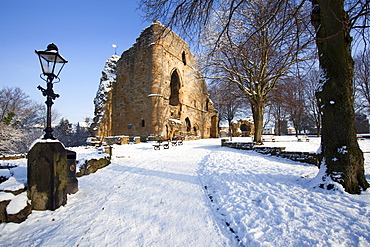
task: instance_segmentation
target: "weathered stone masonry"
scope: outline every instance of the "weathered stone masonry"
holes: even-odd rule
[[[164,138],[171,138],[177,135],[181,135],[186,137],[197,136],[201,138],[218,137],[218,132],[217,128],[218,118],[217,112],[213,107],[208,94],[205,81],[196,69],[196,61],[186,42],[173,32],[158,22],[154,22],[151,26],[144,30],[131,48],[123,53],[117,64],[117,75],[116,82],[112,84],[112,89],[109,93],[105,111],[100,121],[97,133],[100,137],[127,135],[132,136],[140,136],[143,140],[152,135]]]

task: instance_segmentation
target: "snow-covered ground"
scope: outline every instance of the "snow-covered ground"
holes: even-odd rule
[[[185,142],[183,146],[171,147],[167,150],[155,151],[150,143],[114,146],[112,164],[92,174],[79,178],[79,191],[73,195],[68,195],[68,204],[54,211],[33,211],[26,221],[20,224],[12,223],[0,224],[0,246],[370,246],[370,192],[364,192],[360,195],[351,195],[338,191],[328,191],[314,187],[313,180],[319,170],[314,166],[249,151],[232,149],[220,146],[220,138]],[[298,142],[288,139],[264,145],[285,146],[288,150],[305,151],[316,151],[319,146],[319,139],[311,138],[310,142]],[[370,154],[365,152],[366,176],[370,181]],[[370,140],[358,141],[363,151],[370,152]]]

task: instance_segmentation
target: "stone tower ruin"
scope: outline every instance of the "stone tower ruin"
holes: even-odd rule
[[[101,83],[106,84],[103,94],[98,92],[95,104],[95,116],[92,128],[97,136],[102,138],[110,136],[140,136],[142,141],[153,135],[164,139],[170,139],[176,136],[183,136],[187,138],[203,138],[218,137],[218,115],[210,100],[205,81],[197,70],[195,57],[190,51],[187,43],[172,31],[158,22],[154,22],[151,26],[144,30],[131,48],[122,53],[121,57],[112,56],[106,63],[107,73],[103,72]]]

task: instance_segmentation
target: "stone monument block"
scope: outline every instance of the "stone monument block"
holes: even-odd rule
[[[67,203],[67,194],[66,190],[67,186],[67,157],[65,147],[58,141],[49,141],[36,143],[28,153],[28,197],[31,201],[32,205],[32,209],[39,210],[54,210]]]

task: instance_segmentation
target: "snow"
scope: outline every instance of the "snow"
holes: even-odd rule
[[[7,200],[11,200],[15,197],[12,193],[8,193],[2,192],[0,190],[0,202],[3,201]]]
[[[26,207],[27,206],[27,202],[29,201],[27,197],[27,192],[24,192],[14,197],[8,205],[6,209],[7,210],[7,214],[16,214]]]
[[[10,176],[10,174],[9,170],[4,169],[0,169],[0,177],[4,177],[9,178]]]
[[[90,125],[90,123],[85,121],[80,121],[76,124],[81,128],[86,128],[87,129]]]
[[[343,147],[339,148],[337,152],[340,154],[344,154],[348,152],[346,149],[348,148],[345,146],[341,146]]]
[[[159,94],[149,94],[148,97],[165,97],[163,95]]]
[[[14,191],[25,188],[24,183],[18,181],[15,177],[11,176],[9,179],[4,182],[0,184],[0,190],[5,191],[5,190]]]
[[[167,150],[154,151],[151,143],[143,143],[132,145],[113,146],[112,164],[92,174],[79,178],[79,191],[73,195],[69,195],[67,204],[54,211],[33,211],[26,221],[20,224],[10,223],[0,225],[0,235],[1,243],[7,246],[370,246],[370,192],[364,192],[360,195],[350,195],[341,191],[331,191],[315,188],[315,179],[319,170],[314,166],[277,157],[264,155],[251,151],[231,149],[220,145],[221,139],[186,141],[182,146],[171,147]],[[293,138],[277,138],[278,142],[264,143],[268,145],[286,146],[288,150],[317,152],[320,142],[318,138],[310,138],[310,142],[298,142]],[[370,178],[370,140],[360,140],[359,144],[364,152],[366,177]],[[233,138],[233,141],[250,139]],[[88,152],[81,148],[74,150]]]
[[[77,156],[76,158],[78,160],[76,161],[93,159],[98,159],[106,157],[107,155],[108,154],[104,153],[104,149],[102,147],[98,148],[92,147],[93,146],[89,146],[85,147],[69,147],[68,150],[75,151]]]
[[[59,141],[60,140],[54,139],[41,139],[44,137],[42,136],[38,139],[37,139],[30,145],[29,150],[31,150],[35,144],[36,145],[38,143],[61,143],[63,146],[64,148],[64,144]]]
[[[120,57],[116,55],[112,55],[112,56],[108,58],[105,64],[104,68],[102,72],[102,76],[100,79],[100,83],[96,95],[94,99],[95,111],[95,116],[98,117],[98,122],[100,121],[100,117],[104,114],[106,103],[108,99],[108,94],[112,89],[114,82],[115,84],[117,71],[116,70],[116,65]]]
[[[177,124],[180,124],[181,126],[182,122],[180,120],[176,119],[170,119],[168,120]]]

